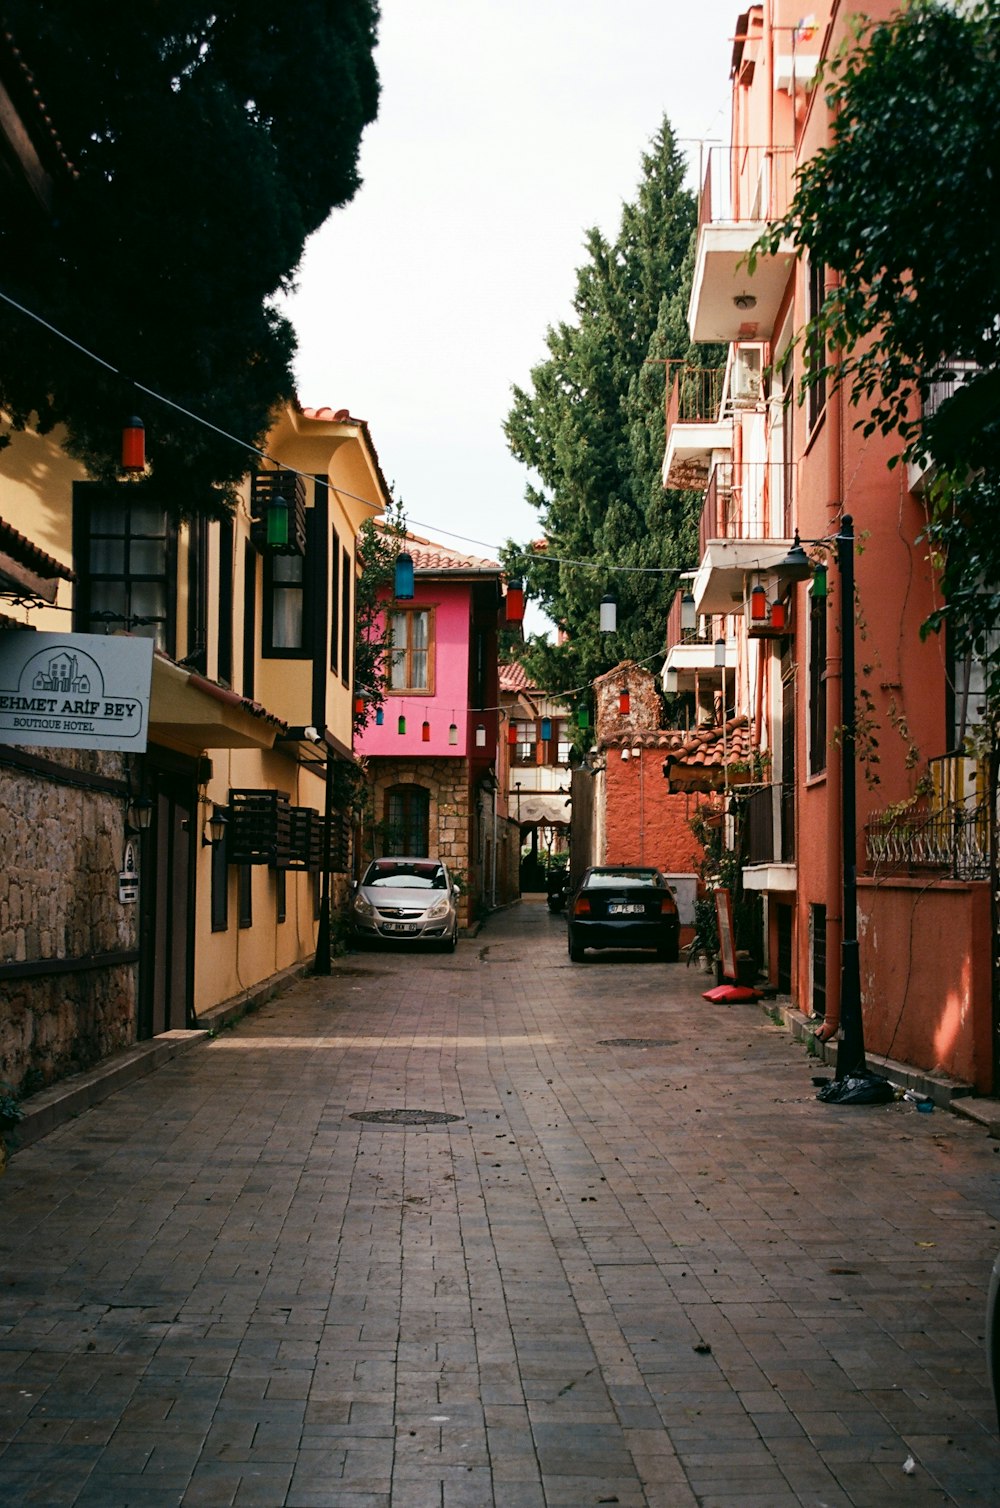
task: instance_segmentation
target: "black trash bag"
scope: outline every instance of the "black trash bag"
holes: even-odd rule
[[[887,1103],[895,1099],[895,1088],[889,1080],[873,1074],[854,1074],[839,1080],[834,1079],[818,1092],[816,1098],[827,1103],[868,1105]]]

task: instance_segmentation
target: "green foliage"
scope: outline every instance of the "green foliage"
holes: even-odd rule
[[[406,528],[402,503],[392,505],[378,522],[366,520],[359,531],[358,551],[361,567],[355,589],[355,637],[354,684],[355,696],[361,700],[354,713],[354,732],[360,734],[384,704],[386,685],[386,654],[389,647],[390,625],[385,609],[386,593],[393,580],[396,561],[401,550]]]
[[[806,376],[844,384],[852,402],[862,408],[861,431],[899,434],[907,458],[934,460],[937,470],[931,497],[930,540],[942,566],[946,603],[924,626],[929,631],[949,623],[956,651],[984,659],[991,701],[1000,697],[1000,672],[994,634],[1000,599],[1000,221],[996,208],[1000,158],[995,122],[996,75],[1000,56],[1000,7],[980,0],[957,8],[930,0],[918,0],[885,23],[861,25],[854,40],[828,67],[825,93],[834,115],[832,143],[802,166],[790,214],[758,243],[757,252],[774,251],[785,236],[840,276],[802,340],[806,351],[826,353]],[[939,383],[954,391],[922,416],[921,404]]]
[[[686,311],[693,265],[694,197],[684,186],[684,162],[666,119],[642,159],[643,175],[635,202],[624,205],[618,238],[610,244],[596,228],[587,234],[588,261],[578,270],[573,319],[547,331],[548,358],[532,370],[530,389],[516,388],[505,430],[511,452],[535,474],[526,496],[539,513],[545,546],[537,551],[509,542],[502,555],[506,570],[524,576],[526,590],[567,634],[566,642],[554,646],[535,635],[520,657],[538,684],[560,691],[583,687],[625,657],[645,661],[662,648],[666,615],[677,585],[677,575],[641,574],[641,568],[689,568],[696,561],[699,496],[663,490],[660,473],[664,447],[665,359],[689,356]],[[603,639],[598,628],[598,601],[609,590],[618,597],[618,632]],[[696,364],[709,365],[719,355],[701,350]],[[555,558],[596,563],[593,567],[555,563]]]
[[[0,233],[0,288],[124,373],[253,445],[264,438],[275,403],[292,395],[293,331],[272,300],[290,287],[307,237],[356,192],[359,136],[376,111],[379,85],[372,57],[378,13],[376,0],[308,0],[284,11],[255,0],[210,5],[186,0],[163,6],[7,0],[4,20],[33,76],[77,177],[59,184],[56,213],[50,221],[5,215]],[[176,512],[219,512],[231,504],[235,485],[254,460],[245,449],[155,402],[12,310],[0,304],[0,400],[17,432],[36,414],[43,430],[65,423],[71,451],[97,479],[114,479],[123,416],[137,410],[145,420],[152,475],[142,485]]]

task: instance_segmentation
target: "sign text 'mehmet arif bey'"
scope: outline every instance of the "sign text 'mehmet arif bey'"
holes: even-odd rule
[[[144,752],[146,748],[153,648],[152,640],[138,637],[43,633],[11,629],[0,633],[0,743]]]

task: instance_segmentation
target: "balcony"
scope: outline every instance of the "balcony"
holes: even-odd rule
[[[922,404],[922,417],[924,421],[933,418],[945,402],[954,396],[957,391],[978,374],[980,369],[977,363],[963,360],[951,363],[946,371],[942,373],[940,380],[931,384]],[[932,458],[926,457],[918,461],[907,462],[908,485],[911,492],[918,495],[925,492],[935,473],[935,464]]]
[[[664,487],[699,491],[706,486],[716,453],[730,451],[732,444],[732,421],[721,413],[726,372],[722,368],[700,369],[677,364],[668,392],[666,412],[666,447],[662,473]]]
[[[949,754],[928,762],[932,791],[902,809],[875,816],[866,828],[866,858],[870,873],[921,874],[957,880],[987,880],[989,876],[989,811],[986,761]]]
[[[775,782],[757,788],[741,798],[745,861],[743,880],[746,889],[787,892],[795,890],[795,850],[794,787],[791,783]]]
[[[699,523],[699,565],[692,588],[697,613],[730,613],[745,601],[752,577],[761,578],[763,585],[791,548],[790,520],[794,469],[783,462],[719,462],[711,474]]]
[[[695,628],[684,628],[682,622],[682,599],[690,590],[686,586],[675,594],[667,619],[666,645],[667,653],[661,675],[663,689],[668,695],[677,692],[694,692],[700,682],[704,686],[721,684],[721,672],[716,665],[714,640],[706,636],[703,619],[695,618]],[[735,669],[736,663],[735,639],[727,642],[727,668]]]
[[[766,340],[771,339],[795,259],[792,242],[784,243],[774,256],[759,256],[752,272],[747,262],[752,247],[767,227],[785,213],[793,193],[794,157],[790,147],[739,146],[709,148],[699,206],[698,246],[688,317],[691,339],[697,343]]]

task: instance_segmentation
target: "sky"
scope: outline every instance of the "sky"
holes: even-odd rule
[[[576,269],[585,259],[584,236],[592,224],[614,237],[623,203],[635,197],[643,154],[665,114],[697,162],[697,140],[728,137],[728,75],[739,0],[382,0],[377,62],[382,88],[378,119],[362,137],[360,192],[309,241],[295,292],[285,305],[298,334],[297,389],[303,406],[343,408],[368,421],[384,474],[403,503],[411,528],[473,553],[491,553],[507,538],[525,541],[540,534],[538,515],[524,499],[529,472],[509,454],[502,429],[514,385],[529,386],[531,367],[546,357],[546,329],[570,316]]]

